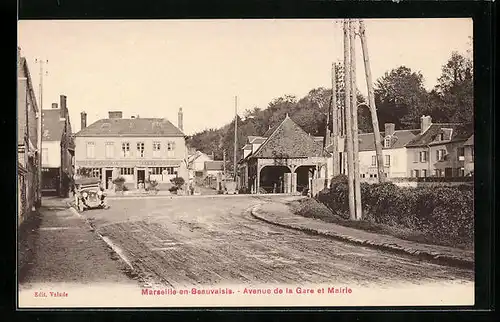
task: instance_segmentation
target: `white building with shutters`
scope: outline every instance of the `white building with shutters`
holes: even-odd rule
[[[416,129],[408,130],[395,130],[395,125],[391,123],[385,123],[385,131],[380,133],[382,140],[382,150],[384,166],[384,171],[389,178],[403,177],[407,177],[407,172],[408,156],[406,144],[412,140],[420,134],[420,130]],[[364,133],[359,135],[359,146],[360,174],[363,181],[377,180],[378,171],[374,137],[373,133]]]

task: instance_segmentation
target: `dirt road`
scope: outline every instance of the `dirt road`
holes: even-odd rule
[[[241,196],[196,196],[172,198],[143,198],[110,200],[111,210],[86,212],[97,230],[119,247],[140,275],[140,283],[169,286],[176,288],[195,285],[204,285],[224,283],[254,285],[264,283],[282,284],[293,283],[354,283],[358,285],[390,284],[396,282],[408,282],[416,284],[432,281],[473,281],[473,272],[423,262],[410,258],[352,245],[270,225],[253,218],[249,213],[250,207],[266,201],[264,197]]]

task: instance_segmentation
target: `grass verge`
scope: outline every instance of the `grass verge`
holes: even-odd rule
[[[433,245],[445,246],[469,250],[473,250],[473,245],[457,244],[455,240],[448,240],[438,239],[424,232],[416,231],[402,227],[379,224],[365,220],[353,221],[345,219],[335,214],[323,204],[314,199],[308,198],[289,202],[287,204],[293,213],[304,217],[318,219],[330,223],[374,233],[396,237],[404,240]]]

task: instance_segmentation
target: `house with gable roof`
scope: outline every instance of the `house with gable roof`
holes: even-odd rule
[[[75,146],[68,109],[66,105],[67,99],[66,95],[60,95],[60,108],[57,103],[53,103],[51,109],[42,109],[42,193],[45,194],[57,195],[63,197],[68,197],[71,189],[74,175],[74,156]]]
[[[416,137],[421,131],[417,129],[407,130],[396,130],[394,123],[386,123],[384,126],[385,131],[380,132],[383,158],[384,162],[384,172],[387,178],[407,177],[407,155],[406,144]],[[378,163],[376,153],[375,142],[373,133],[358,133],[359,146],[360,180],[365,182],[378,181]],[[347,174],[347,153],[344,152],[344,138],[339,138],[339,151],[340,173]],[[326,150],[330,153],[333,153],[333,145],[329,145]]]
[[[204,176],[205,166],[206,162],[213,161],[213,157],[208,155],[207,154],[200,151],[196,151],[188,157],[188,164],[190,175],[190,179],[193,178],[198,180],[198,179],[202,180]]]
[[[391,178],[407,176],[407,155],[406,144],[416,137],[419,133],[419,130],[395,130],[395,124],[391,123],[384,124],[385,131],[380,133],[382,140],[382,150],[384,170],[385,176]],[[359,149],[360,171],[361,180],[366,181],[377,180],[378,172],[378,164],[375,147],[375,142],[373,133],[363,133],[359,135]]]
[[[90,169],[91,176],[100,178],[103,185],[108,189],[112,188],[112,180],[120,176],[125,179],[125,185],[130,189],[136,189],[149,180],[157,181],[161,190],[165,189],[172,185],[170,180],[176,176],[183,177],[187,182],[189,177],[188,168],[188,152],[183,131],[182,109],[178,111],[178,127],[165,118],[141,118],[133,116],[125,119],[121,111],[110,111],[108,119],[101,119],[87,126],[86,112],[81,112],[81,130],[75,134],[76,149],[75,154],[75,164],[77,169],[86,168]]]
[[[401,130],[396,130],[393,123],[384,124],[385,132],[380,132],[385,175],[389,178],[423,177],[434,176],[462,176],[470,173],[473,166],[472,148],[467,148],[466,141],[473,144],[472,129],[461,124],[441,123],[432,123],[431,117],[423,115],[421,119],[421,125],[419,129]],[[373,133],[359,133],[359,151],[360,173],[361,181],[377,181],[378,171],[374,137]],[[339,143],[340,157],[344,156],[341,168],[341,173],[347,174],[345,155],[343,151],[343,142]],[[333,153],[333,149],[331,145],[326,148],[328,152]]]
[[[426,177],[430,176],[439,177],[458,177],[466,175],[465,166],[465,147],[464,145],[474,132],[471,127],[456,123],[431,123],[431,117],[423,115],[421,119],[421,127],[419,135],[406,144],[408,155],[407,161],[408,177]]]
[[[271,193],[292,193],[299,192],[306,188],[311,189],[312,179],[322,179],[325,183],[330,154],[323,148],[323,138],[314,137],[307,133],[287,115],[283,121],[267,131],[263,136],[251,136],[247,138],[247,143],[243,148],[244,152],[243,157],[238,163],[239,181],[239,187],[252,193],[266,192]]]

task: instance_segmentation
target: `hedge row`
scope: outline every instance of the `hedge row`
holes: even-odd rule
[[[436,239],[456,240],[458,244],[472,245],[474,237],[474,199],[473,188],[467,185],[451,187],[433,187],[401,188],[392,183],[374,184],[361,183],[361,190],[363,213],[363,219],[375,223],[407,228],[424,233]],[[323,191],[318,195],[317,199],[324,204],[336,214],[344,218],[349,219],[348,190],[347,181],[341,178],[332,181],[330,188]]]

